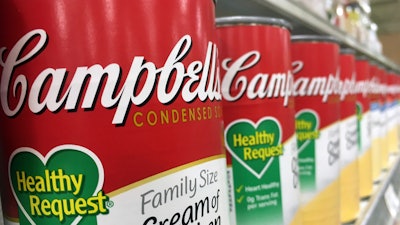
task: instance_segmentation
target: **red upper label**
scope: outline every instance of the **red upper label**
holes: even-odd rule
[[[339,47],[336,43],[322,42],[294,42],[291,49],[293,64],[293,70],[295,82],[294,87],[295,103],[296,113],[303,109],[314,109],[320,116],[321,114],[320,128],[323,128],[332,124],[338,121],[340,113],[339,108],[341,86],[339,64]]]
[[[28,62],[43,51],[48,40],[48,36],[44,30],[33,30],[21,38],[10,51],[2,66],[3,67],[0,91],[7,94],[1,95],[2,109],[7,116],[14,117],[23,107],[23,103],[27,100],[30,112],[39,113],[45,110],[56,112],[62,108],[66,110],[77,110],[81,96],[83,101],[80,107],[84,109],[91,109],[95,106],[96,96],[100,91],[102,78],[107,77],[104,89],[99,94],[101,105],[105,108],[117,108],[112,120],[113,124],[123,124],[131,104],[138,106],[144,106],[153,96],[162,104],[171,104],[179,95],[187,104],[197,99],[203,102],[207,100],[221,100],[219,76],[216,72],[217,52],[216,45],[210,42],[207,47],[206,59],[205,63],[198,61],[190,63],[186,69],[182,61],[189,52],[193,42],[189,35],[182,37],[174,47],[162,67],[157,68],[154,63],[145,61],[144,56],[136,56],[133,60],[123,85],[118,92],[118,84],[121,79],[122,68],[116,63],[110,64],[103,68],[99,63],[89,67],[85,66],[76,68],[71,82],[67,88],[63,89],[67,75],[71,72],[66,68],[45,68],[38,74],[31,75],[36,77],[30,87],[24,74],[15,75],[14,72],[17,67]],[[39,39],[34,47],[23,56],[23,48],[28,45],[37,35]],[[20,88],[20,95],[17,99],[17,103],[15,107],[10,107],[9,98],[15,97],[16,87]],[[50,86],[45,90],[49,78],[51,81]],[[90,79],[87,88],[85,83],[88,76]],[[142,73],[147,73],[146,77],[141,76]],[[139,83],[144,84],[139,87]],[[3,54],[6,48],[1,52]]]

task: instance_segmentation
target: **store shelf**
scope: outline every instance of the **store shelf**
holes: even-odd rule
[[[393,162],[391,166],[388,171],[384,171],[381,176],[380,183],[376,184],[374,193],[370,199],[364,200],[361,204],[361,210],[360,215],[358,219],[353,225],[393,225],[397,219],[399,212],[400,203],[399,199],[400,195],[400,159],[397,155],[395,156],[391,156]]]
[[[333,36],[343,43],[344,46],[350,47],[357,51],[359,54],[364,55],[380,63],[393,70],[400,71],[400,67],[396,64],[381,54],[372,51],[366,46],[361,44],[355,39],[330,23],[326,20],[318,15],[308,10],[301,4],[297,2],[285,0],[218,0],[217,3],[216,16],[219,17],[223,16],[242,15],[277,17],[283,18],[291,22],[294,28],[293,30],[293,34],[321,34]]]

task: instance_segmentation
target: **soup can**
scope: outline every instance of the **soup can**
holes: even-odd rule
[[[370,127],[370,100],[369,96],[370,86],[370,65],[368,59],[365,57],[357,57],[356,62],[356,71],[357,85],[356,83],[357,100],[356,107],[357,113],[359,156],[359,188],[360,198],[364,199],[369,197],[372,193],[373,189],[372,166],[371,132]]]
[[[0,26],[5,32],[0,36],[1,56],[0,71],[1,111],[0,122],[2,127],[0,135],[1,143],[2,199],[5,224],[58,224],[103,225],[112,224],[229,224],[227,189],[226,184],[226,159],[223,147],[222,97],[220,92],[215,27],[215,3],[211,0],[176,0],[166,1],[142,0],[136,1],[122,0],[54,1],[50,0],[34,1],[7,0],[0,3]]]
[[[356,81],[355,58],[355,50],[345,48],[340,50],[340,77],[341,81],[340,94],[340,146],[340,170],[340,207],[341,223],[348,223],[353,221],[357,218],[359,211],[359,183],[358,152],[358,135],[356,109]]]
[[[398,135],[396,139],[400,142],[400,77],[400,72],[396,71],[394,73],[395,77],[395,81],[394,88],[395,89],[394,100],[396,103],[396,119],[397,129]],[[400,143],[397,146],[399,152],[400,149]]]
[[[379,182],[382,168],[382,145],[381,140],[382,142],[381,133],[382,128],[381,125],[381,104],[380,100],[381,86],[381,78],[379,73],[379,69],[377,64],[371,61],[370,64],[370,91],[371,89],[370,96],[370,123],[371,137],[372,159],[372,175],[374,182]]]
[[[378,74],[380,82],[379,83],[379,91],[378,96],[380,119],[380,126],[379,135],[380,143],[381,165],[381,170],[385,170],[388,169],[389,158],[388,141],[388,126],[389,126],[387,118],[388,117],[387,92],[388,85],[387,84],[387,74],[385,69],[382,65],[378,65]]]
[[[233,225],[266,225],[299,224],[298,213],[300,195],[298,175],[297,154],[294,121],[294,100],[291,94],[293,79],[291,71],[290,46],[291,26],[284,20],[264,17],[235,16],[217,18],[217,31],[219,42],[219,54],[221,65],[221,86],[225,128],[224,136],[228,162],[228,183],[230,194],[230,210]]]
[[[335,38],[328,36],[303,35],[292,37],[292,53],[294,80],[294,89],[296,116],[296,131],[299,156],[299,170],[300,178],[303,224],[330,224],[335,225],[340,223],[339,179],[340,163],[340,86],[339,59],[339,45]]]
[[[389,70],[387,75],[388,79],[388,86],[387,90],[388,90],[386,97],[387,103],[387,112],[388,134],[388,150],[390,154],[390,155],[394,155],[398,153],[399,151],[399,141],[398,136],[399,138],[398,130],[397,125],[398,127],[398,119],[397,119],[399,111],[398,110],[399,105],[397,100],[396,97],[398,85],[396,82],[397,76],[395,72],[391,70]]]

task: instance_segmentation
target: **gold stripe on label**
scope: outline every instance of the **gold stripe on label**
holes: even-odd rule
[[[106,194],[108,195],[106,196],[113,197],[128,191],[134,188],[141,186],[145,184],[161,178],[189,168],[198,165],[211,161],[219,159],[226,158],[225,154],[219,154],[221,155],[217,155],[209,157],[189,163],[174,168],[157,174],[149,177],[116,190]]]
[[[297,141],[296,132],[294,132],[283,144],[284,145],[286,145],[294,140],[291,139],[296,139]]]
[[[336,126],[340,125],[341,121],[340,118],[339,120],[332,123],[321,129],[322,128],[318,128],[320,129],[320,132],[324,131],[334,126]]]
[[[3,217],[6,218],[4,219],[15,223],[19,223],[19,218],[13,218],[6,215],[3,215]]]

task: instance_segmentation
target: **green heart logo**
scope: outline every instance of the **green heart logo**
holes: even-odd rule
[[[315,180],[316,168],[315,160],[316,154],[316,144],[315,140],[319,138],[320,134],[319,127],[320,122],[319,117],[317,112],[311,109],[302,109],[296,113],[296,118],[295,123],[299,162],[298,161],[300,172],[299,176],[300,178],[300,186],[302,191],[306,192],[315,191],[316,185],[316,178]]]
[[[319,119],[318,115],[314,110],[308,109],[303,109],[296,113],[296,119],[295,123],[297,139],[298,150],[299,154],[303,152],[311,143],[315,139],[319,138]]]
[[[52,225],[59,224],[97,224],[95,215],[109,213],[104,204],[108,200],[108,196],[104,195],[102,191],[104,179],[104,174],[102,164],[95,154],[89,150],[83,147],[75,145],[62,145],[53,149],[44,157],[37,151],[31,148],[25,147],[15,150],[11,157],[9,163],[9,176],[12,191],[19,207],[21,225],[28,224]]]
[[[234,121],[227,126],[225,130],[225,146],[232,156],[235,159],[252,174],[259,179],[265,174],[275,157],[283,154],[283,146],[281,142],[281,127],[278,121],[272,117],[263,117],[256,123],[247,119],[241,119]]]

